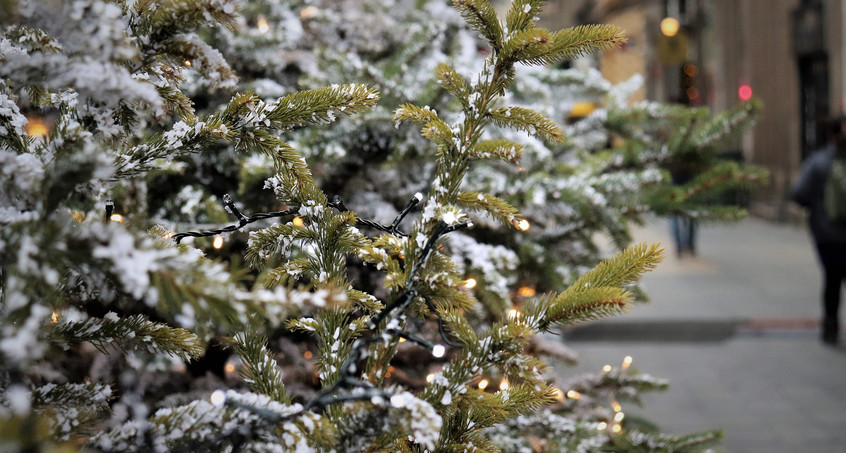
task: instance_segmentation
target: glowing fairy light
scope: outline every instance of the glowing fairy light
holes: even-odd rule
[[[620,433],[622,430],[622,426],[619,424],[615,424],[614,426],[613,424],[612,431],[615,433]]]
[[[486,379],[481,379],[478,384],[478,388],[481,390],[485,390],[489,384],[489,381]]]
[[[515,220],[514,224],[515,228],[516,228],[521,231],[528,231],[530,228],[530,223],[525,219],[518,219],[520,220]]]
[[[48,134],[49,130],[46,124],[42,118],[38,117],[27,117],[28,122],[24,127],[25,132],[31,137],[36,138],[45,136]]]
[[[468,289],[471,289],[477,286],[477,280],[473,278],[469,278],[464,281],[464,287]]]
[[[120,214],[113,214],[110,216],[110,220],[114,222],[121,223],[122,223],[124,219],[122,215]]]
[[[624,419],[625,415],[623,412],[617,412],[614,417],[614,420],[618,423],[619,423]]]
[[[632,356],[626,356],[623,361],[622,368],[624,370],[628,368],[632,364],[633,360]]]
[[[598,423],[596,428],[598,431],[602,431],[606,429],[608,425],[607,424],[607,423],[603,421]]]
[[[214,237],[212,245],[214,249],[221,249],[223,245],[224,241],[223,237],[219,235],[218,235]]]
[[[581,394],[578,392],[574,390],[569,390],[566,395],[569,399],[577,400],[581,398]]]
[[[437,344],[433,346],[432,351],[432,355],[437,358],[443,357],[446,351],[445,347],[441,344]]]
[[[270,28],[270,27],[267,21],[263,16],[259,16],[257,23],[257,27],[260,34],[265,34],[269,32]]]
[[[523,286],[518,289],[518,295],[521,297],[532,297],[536,295],[536,291],[534,288],[527,286]]]
[[[602,369],[603,373],[607,373],[611,371],[612,370],[612,366],[608,364],[605,364]]]
[[[304,224],[304,222],[302,218],[298,216],[296,216],[292,221],[293,225],[298,227],[302,227]]]
[[[309,360],[313,357],[313,353],[310,351],[308,350],[303,353],[303,357],[307,360]]]
[[[187,67],[191,67],[192,65],[192,64],[191,60],[187,60],[187,59],[183,61],[183,65]]]
[[[215,390],[211,395],[210,400],[213,405],[217,407],[221,407],[225,404],[226,400],[226,393],[222,390]]]
[[[617,402],[615,400],[612,404],[612,407],[615,412],[620,412],[622,409],[621,405]]]
[[[563,400],[565,396],[561,389],[555,388],[553,391],[554,398],[559,401],[563,401]]]
[[[502,391],[504,391],[508,389],[510,385],[510,384],[507,378],[504,377],[500,383],[499,385],[499,389]]]
[[[508,315],[508,319],[511,320],[515,320],[519,318],[520,316],[520,312],[517,308],[513,308],[509,310]]]
[[[665,17],[660,23],[660,29],[663,34],[668,37],[672,37],[676,35],[680,28],[680,23],[677,18],[671,17]]]
[[[231,363],[227,363],[224,367],[224,371],[227,373],[234,373],[236,369],[235,365]]]
[[[429,373],[426,377],[426,381],[427,383],[431,383],[434,379],[435,375],[435,373]]]
[[[51,316],[51,323],[55,324],[58,323],[59,318],[59,314],[58,313],[54,311]]]
[[[407,341],[405,338],[400,337],[399,342],[399,343],[403,343]]]
[[[311,5],[303,9],[300,13],[300,19],[306,20],[314,17],[321,13],[318,7]]]

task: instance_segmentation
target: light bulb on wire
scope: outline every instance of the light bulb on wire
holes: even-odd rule
[[[221,407],[225,404],[226,400],[226,393],[222,390],[215,390],[211,395],[210,400],[213,405],[217,407]]]
[[[257,27],[260,34],[265,34],[269,32],[270,28],[270,27],[267,21],[263,16],[259,16],[259,17],[257,21]]]
[[[672,37],[676,35],[680,28],[680,24],[677,18],[671,17],[665,17],[660,23],[660,29],[663,34],[668,37]]]
[[[432,347],[432,355],[437,358],[442,358],[445,354],[446,350],[444,346],[440,344],[437,344]]]

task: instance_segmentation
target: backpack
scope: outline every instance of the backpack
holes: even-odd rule
[[[846,225],[846,158],[839,156],[835,156],[832,161],[831,171],[825,185],[823,198],[825,214],[832,223]]]

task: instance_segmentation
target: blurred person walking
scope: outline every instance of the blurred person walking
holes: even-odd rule
[[[843,214],[846,210],[846,199],[842,198],[842,191],[846,189],[846,175],[843,174],[846,169],[846,117],[841,117],[830,123],[828,144],[805,160],[798,179],[792,188],[791,199],[809,210],[809,225],[816,247],[819,260],[823,270],[823,315],[821,325],[823,342],[832,345],[837,344],[839,333],[839,311],[842,283],[846,277],[846,219]]]

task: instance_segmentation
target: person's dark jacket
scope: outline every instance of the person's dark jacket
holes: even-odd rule
[[[811,231],[816,242],[821,243],[835,243],[846,244],[846,226],[835,224],[830,221],[826,215],[824,205],[824,193],[827,180],[831,172],[833,160],[837,151],[835,146],[832,144],[813,154],[802,164],[799,178],[792,188],[791,197],[795,202],[809,209],[809,222]]]

